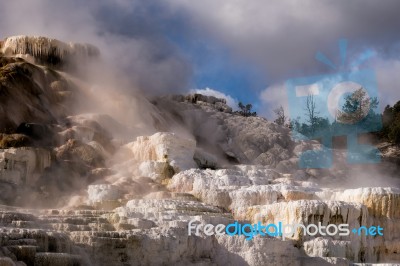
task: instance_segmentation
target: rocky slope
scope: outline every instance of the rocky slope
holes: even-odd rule
[[[345,150],[335,150],[336,165],[331,169],[298,169],[298,156],[302,151],[320,147],[316,141],[293,142],[289,130],[259,117],[242,117],[232,112],[223,99],[200,95],[156,97],[150,101],[137,94],[133,100],[140,105],[140,112],[130,112],[130,104],[113,95],[100,96],[88,90],[85,82],[73,78],[73,72],[61,72],[59,66],[84,56],[88,60],[99,55],[91,46],[67,44],[46,37],[11,37],[0,43],[0,130],[0,265],[349,265],[355,263],[400,263],[400,197],[398,169],[398,148],[389,144],[381,144],[384,166],[350,167],[345,163]],[[346,223],[352,228],[379,226],[384,228],[384,235],[362,235],[334,236],[318,234],[312,237],[297,231],[290,237],[255,236],[251,241],[244,236],[188,234],[188,224],[192,219],[204,224],[228,224],[233,222],[292,223],[328,225]],[[112,112],[98,113],[99,98],[116,105]],[[116,110],[124,110],[122,117]]]

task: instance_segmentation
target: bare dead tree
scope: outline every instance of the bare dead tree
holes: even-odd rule
[[[316,111],[316,103],[314,97],[314,95],[310,94],[307,97],[305,110],[307,114],[307,121],[310,126],[311,130],[311,133],[314,133],[317,120],[319,113],[320,112]]]

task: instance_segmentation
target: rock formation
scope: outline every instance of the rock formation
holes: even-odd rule
[[[98,52],[92,46],[68,44],[42,37],[17,36],[5,39],[0,45],[0,92],[7,96],[0,99],[0,265],[300,265],[350,265],[354,263],[400,263],[400,197],[398,169],[398,148],[389,144],[382,144],[381,148],[389,180],[380,176],[379,167],[360,169],[347,167],[343,150],[334,150],[337,165],[330,169],[298,169],[299,155],[302,151],[321,147],[317,141],[292,141],[289,130],[260,117],[244,117],[233,112],[223,99],[196,94],[185,96],[163,96],[148,100],[141,97],[143,118],[126,125],[121,118],[108,114],[90,113],[91,94],[70,76],[49,66],[62,62],[69,57],[95,56]],[[306,235],[299,229],[290,236],[255,236],[250,241],[244,236],[188,234],[189,221],[201,224],[259,223],[279,223],[320,224],[325,227],[345,223],[351,228],[378,226],[383,227],[384,235],[378,235]],[[360,183],[351,183],[352,177],[371,174],[366,169],[373,169],[380,184],[361,187]],[[124,105],[126,115],[131,109]],[[87,109],[76,108],[81,103]]]

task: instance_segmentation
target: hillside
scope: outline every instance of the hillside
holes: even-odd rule
[[[298,168],[299,156],[304,150],[319,149],[318,141],[293,141],[290,130],[260,117],[244,117],[233,112],[224,99],[201,95],[159,95],[149,99],[137,93],[125,95],[123,91],[90,89],[90,81],[75,73],[86,61],[97,60],[100,51],[90,45],[70,44],[43,37],[18,36],[5,39],[0,45],[0,245],[0,265],[98,265],[262,265],[267,260],[273,265],[349,265],[353,263],[388,263],[400,260],[400,195],[398,170],[400,153],[397,146],[387,143],[378,144],[384,158],[380,165],[347,165],[345,150],[334,150],[335,163],[332,169],[302,169]],[[287,238],[259,235],[247,241],[245,236],[187,234],[191,219],[206,224],[227,224],[237,221],[244,223],[290,223],[332,225],[346,223],[352,228],[379,226],[384,228],[384,235],[303,235],[299,229]]]

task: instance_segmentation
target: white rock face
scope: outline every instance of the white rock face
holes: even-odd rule
[[[139,200],[131,200],[127,202],[126,206],[115,209],[115,213],[121,218],[119,219],[128,220],[134,218],[149,220],[154,222],[159,226],[163,226],[167,228],[171,226],[178,227],[186,227],[187,224],[191,219],[196,218],[205,221],[213,221],[214,224],[222,223],[226,223],[232,220],[230,214],[224,214],[216,207],[195,201],[185,201],[177,199],[160,199],[156,200],[152,199],[143,199]]]
[[[268,166],[252,165],[238,165],[216,170],[195,168],[181,171],[169,179],[164,174],[169,165],[164,154],[183,170],[189,159],[192,167],[195,142],[183,141],[173,134],[161,133],[148,137],[141,137],[123,147],[124,156],[112,167],[115,172],[104,179],[107,184],[93,184],[88,187],[87,203],[92,207],[106,209],[110,211],[87,211],[82,217],[98,212],[96,218],[92,217],[83,222],[69,218],[70,223],[52,223],[53,215],[43,226],[69,232],[67,237],[74,244],[84,245],[98,257],[89,259],[100,265],[118,265],[117,259],[122,253],[127,264],[154,264],[167,262],[176,265],[209,264],[252,265],[264,265],[267,260],[272,265],[346,265],[350,262],[381,262],[398,261],[400,252],[399,190],[394,188],[333,189],[320,187],[297,172],[293,174],[281,174]],[[254,223],[290,223],[330,225],[344,223],[349,224],[349,228],[378,225],[384,228],[384,236],[360,236],[352,234],[344,236],[303,235],[300,230],[287,239],[257,236],[249,242],[242,236],[207,236],[202,233],[198,236],[189,236],[187,230],[188,222],[193,219],[200,223],[227,224],[235,220]],[[10,223],[17,227],[30,227],[34,222],[27,223],[21,218],[13,222],[5,215],[2,223]],[[40,254],[36,257],[51,260],[55,255]],[[107,248],[107,253],[103,247],[122,246],[121,250]],[[78,259],[73,255],[65,255],[66,260]],[[89,146],[96,147],[96,142],[88,141]],[[189,147],[190,153],[179,154]],[[169,183],[165,188],[162,182]]]
[[[304,225],[313,224],[325,226],[344,223],[349,225],[349,229],[362,227],[379,226],[386,230],[383,236],[359,236],[352,233],[348,236],[304,236],[301,231],[296,231],[291,239],[304,243],[304,252],[308,255],[314,257],[342,257],[354,261],[390,261],[399,259],[397,251],[400,245],[399,200],[399,190],[395,188],[375,188],[337,189],[319,188],[316,184],[306,181],[295,181],[290,174],[278,174],[274,171],[258,166],[237,166],[237,169],[211,170],[205,170],[193,169],[181,172],[173,177],[169,185],[172,191],[192,193],[204,202],[232,211],[234,218],[243,221],[248,221],[252,223],[262,222],[264,224],[281,222],[285,224],[299,223]]]
[[[311,240],[304,242],[304,249],[307,254],[312,257],[326,257],[330,256],[335,257],[346,257],[347,253],[351,252],[352,245],[349,241],[345,241],[328,239],[320,237],[318,237]]]
[[[119,188],[121,198],[125,200],[144,196],[150,193],[165,190],[160,187],[160,183],[164,180],[169,178],[175,173],[188,168],[196,167],[193,157],[195,148],[195,142],[189,139],[185,139],[171,133],[158,133],[148,137],[138,137],[136,141],[127,144],[122,147],[112,159],[112,170],[114,173],[106,177],[104,181],[111,185]],[[99,148],[99,154],[105,153]],[[89,204],[93,204],[93,200],[88,200]],[[89,146],[95,143],[89,142]]]
[[[182,192],[190,192],[197,196],[205,202],[219,206],[231,210],[241,206],[248,206],[264,204],[270,204],[276,202],[282,197],[288,200],[307,199],[313,198],[312,194],[317,189],[300,187],[295,184],[290,185],[278,184],[273,184],[276,178],[282,176],[273,170],[260,166],[250,166],[240,165],[233,169],[210,170],[210,169],[205,170],[193,169],[182,172],[173,177],[168,187],[173,191]]]
[[[100,184],[96,185],[89,185],[88,188],[88,196],[89,204],[99,203],[100,202],[105,201],[116,200],[120,198],[121,198],[121,194],[117,187],[109,184]]]
[[[348,189],[341,191],[325,191],[319,195],[320,197],[325,199],[340,200],[348,202],[357,202],[362,204],[368,207],[370,214],[379,217],[389,217],[399,219],[400,217],[400,189],[387,187],[388,188],[376,187],[371,188],[367,187],[366,188]]]
[[[166,162],[154,161],[144,161],[146,162],[142,162],[139,166],[139,171],[140,175],[148,177],[156,181],[161,181],[164,179],[168,178],[170,173],[169,169],[170,165]]]
[[[19,185],[25,184],[32,185],[35,183],[46,167],[50,167],[51,163],[51,156],[49,151],[44,149],[38,148],[11,148],[9,149],[0,149],[0,180],[10,182]]]
[[[228,214],[220,212],[221,210],[210,205],[194,201],[187,201],[166,199],[164,200],[132,200],[127,203],[125,207],[120,207],[115,210],[116,215],[112,215],[109,219],[125,226],[130,225],[134,228],[145,230],[152,227],[151,231],[146,231],[148,240],[142,240],[141,244],[143,252],[151,250],[152,252],[159,251],[163,254],[162,260],[175,264],[177,260],[180,261],[177,265],[190,265],[198,263],[208,265],[220,265],[224,264],[235,265],[263,265],[266,261],[270,261],[272,265],[300,265],[301,261],[302,253],[295,247],[291,241],[281,241],[271,238],[262,238],[258,237],[254,238],[252,242],[247,241],[242,237],[233,238],[228,236],[222,236],[208,237],[203,234],[195,237],[193,235],[189,236],[186,228],[189,221],[193,219],[200,223],[223,224],[227,224],[232,221],[232,217]],[[174,237],[164,242],[155,241],[147,242],[157,234],[164,234],[166,229]],[[144,256],[144,260],[151,264],[150,261],[156,262],[153,253],[149,253]],[[210,258],[204,261],[198,258],[196,254],[210,254]],[[168,254],[160,249],[159,245],[167,245],[169,250]],[[187,256],[192,257],[191,262],[187,260]],[[181,254],[186,254],[183,258]],[[259,257],[254,255],[259,253]],[[137,233],[141,231],[135,231]]]
[[[193,157],[195,152],[196,142],[193,140],[180,137],[173,133],[160,132],[148,137],[139,137],[133,142],[127,144],[124,146],[131,151],[133,159],[134,159],[140,162],[149,161],[168,162],[174,169],[177,172],[196,167]]]
[[[86,246],[96,257],[90,259],[100,265],[111,265],[118,264],[117,259],[122,253],[127,264],[155,264],[167,262],[176,265],[189,265],[196,264],[264,265],[267,260],[272,265],[348,265],[350,261],[386,262],[399,260],[400,242],[398,205],[399,189],[389,188],[331,189],[318,187],[314,182],[295,180],[291,174],[281,174],[264,166],[238,165],[228,169],[211,170],[189,169],[174,175],[167,186],[167,190],[150,178],[139,179],[127,176],[133,173],[134,165],[139,166],[137,170],[159,182],[160,178],[157,173],[163,170],[159,161],[149,160],[138,164],[131,163],[133,155],[119,165],[125,164],[133,168],[108,177],[109,184],[100,184],[88,186],[89,204],[94,206],[98,203],[110,201],[128,202],[109,212],[89,211],[93,214],[99,212],[97,219],[90,218],[85,225],[77,221],[70,224],[51,224],[56,230],[71,231],[67,234],[72,243]],[[352,234],[348,236],[304,235],[300,231],[296,231],[293,236],[285,239],[257,236],[249,242],[242,236],[207,236],[202,233],[198,236],[188,235],[187,226],[192,218],[200,223],[227,224],[235,220],[257,223],[300,223],[305,225],[321,223],[322,226],[344,223],[349,224],[349,229],[364,226],[379,225],[385,229],[385,236],[359,236]],[[105,252],[104,247],[121,246],[121,249],[109,249]],[[25,223],[16,221],[14,226],[29,226]],[[152,159],[159,158],[141,154],[141,158]],[[146,148],[148,153],[158,155],[152,148]],[[6,216],[3,221],[10,221]]]
[[[291,158],[294,144],[289,135],[289,129],[268,121],[260,117],[245,117],[231,114],[225,110],[219,110],[219,107],[212,101],[206,104],[200,101],[194,105],[178,99],[174,101],[163,98],[158,101],[160,107],[168,122],[172,124],[175,117],[170,114],[179,114],[185,124],[186,129],[190,129],[190,132],[196,132],[196,137],[202,140],[206,145],[211,153],[224,157],[228,155],[229,159],[242,164],[252,163],[266,165],[274,168],[281,160],[287,160]],[[189,101],[196,102],[197,98]]]

